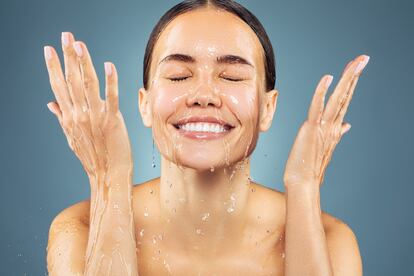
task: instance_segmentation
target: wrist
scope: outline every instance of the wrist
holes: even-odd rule
[[[320,186],[318,182],[316,181],[306,181],[302,182],[286,182],[284,183],[285,191],[288,192],[294,193],[309,194],[319,194],[320,190]]]

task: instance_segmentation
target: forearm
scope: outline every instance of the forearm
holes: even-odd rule
[[[132,206],[132,168],[127,170],[121,170],[108,172],[90,178],[91,184],[90,228],[87,248],[86,252],[85,271],[85,275],[138,275],[135,234]]]
[[[289,276],[300,275],[313,275],[324,276],[333,275],[329,255],[325,233],[322,222],[320,199],[319,185],[289,185],[285,185],[286,189],[286,229],[285,238],[286,236],[285,251],[286,256],[285,263],[285,275]]]

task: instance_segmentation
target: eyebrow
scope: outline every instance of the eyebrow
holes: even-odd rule
[[[248,65],[254,68],[254,67],[250,62],[243,58],[239,56],[235,55],[222,55],[224,56],[217,57],[216,62],[219,64],[239,64]],[[193,57],[189,55],[176,53],[177,54],[172,54],[168,55],[162,59],[159,63],[160,64],[163,62],[173,61],[177,61],[189,63],[196,63],[196,59]]]

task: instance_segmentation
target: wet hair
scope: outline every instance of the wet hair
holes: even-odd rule
[[[144,88],[148,89],[149,74],[152,58],[152,52],[160,34],[171,21],[176,17],[181,14],[205,7],[212,6],[229,12],[237,16],[251,27],[257,36],[264,50],[265,82],[266,92],[274,89],[276,77],[275,70],[275,59],[272,45],[268,36],[259,20],[250,11],[240,4],[232,0],[186,0],[177,4],[170,9],[163,15],[155,26],[151,33],[146,47],[143,64],[143,80]]]

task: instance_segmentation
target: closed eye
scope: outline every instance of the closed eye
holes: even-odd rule
[[[223,76],[223,79],[230,81],[236,82],[241,81],[243,81],[243,79],[238,79],[228,78],[224,78]]]
[[[190,77],[180,77],[178,78],[169,78],[171,81],[176,82],[182,81]]]
[[[170,78],[168,79],[174,82],[177,82],[186,80],[186,79],[190,77],[180,77],[178,78]],[[223,77],[223,79],[234,82],[243,81],[243,79],[239,79],[227,78]]]

